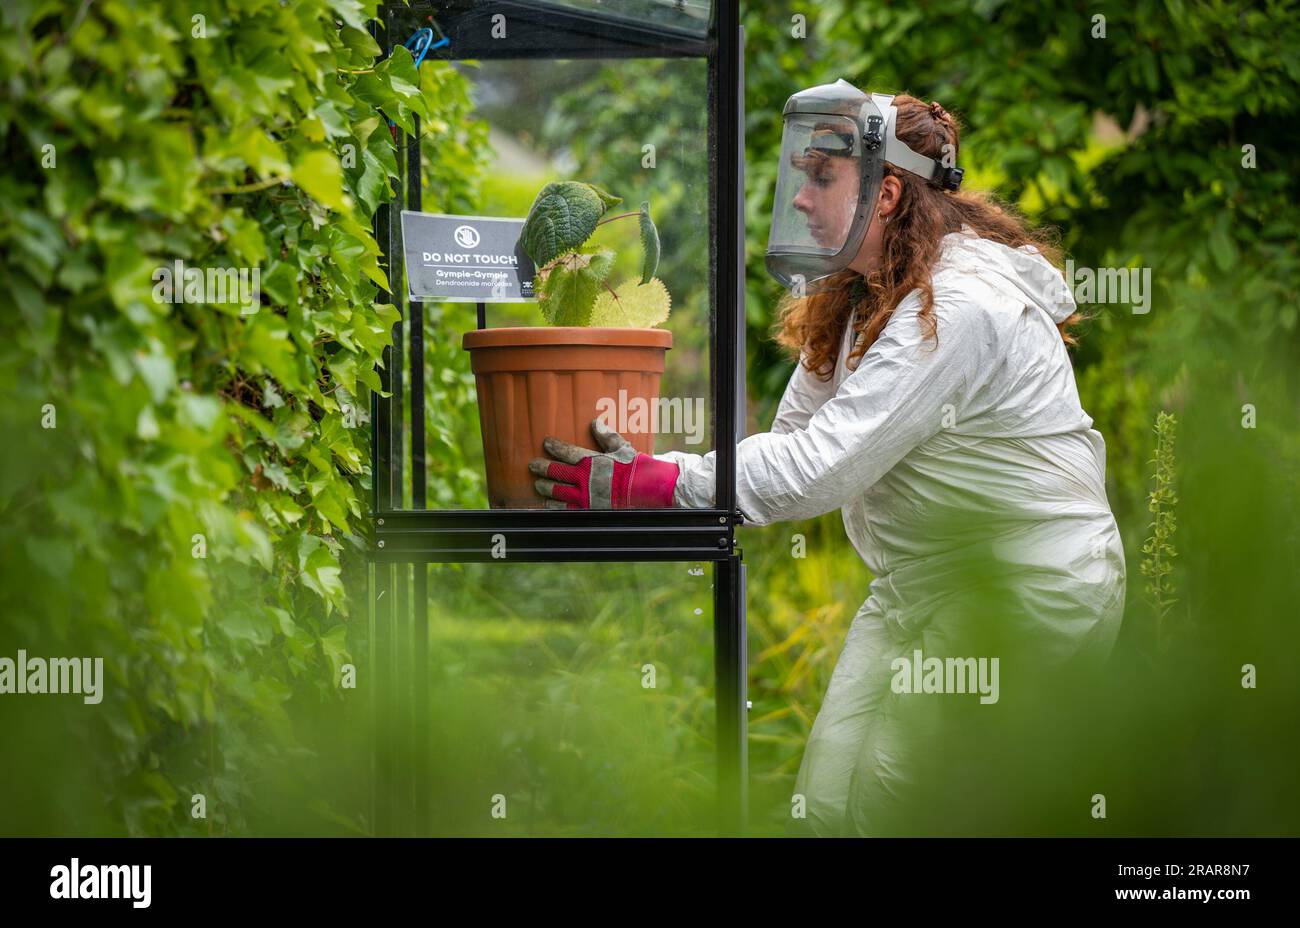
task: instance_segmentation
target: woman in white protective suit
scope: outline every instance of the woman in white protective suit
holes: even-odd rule
[[[799,92],[788,101],[767,266],[792,291],[781,307],[778,339],[800,355],[769,432],[748,437],[736,447],[737,506],[750,524],[809,519],[840,507],[847,535],[875,578],[851,625],[805,751],[795,787],[813,834],[880,834],[882,817],[906,797],[916,753],[934,733],[920,699],[899,684],[900,661],[975,657],[969,609],[973,578],[997,564],[999,634],[1041,669],[1060,662],[1103,659],[1116,639],[1124,605],[1125,571],[1120,536],[1105,493],[1105,443],[1081,407],[1067,350],[1076,308],[1051,246],[1028,230],[1019,218],[976,193],[959,192],[958,127],[943,108],[905,95],[866,94],[843,80]],[[538,458],[529,464],[548,507],[713,506],[715,454],[639,454],[599,420],[593,424],[597,451],[547,439],[543,448],[559,462]]]

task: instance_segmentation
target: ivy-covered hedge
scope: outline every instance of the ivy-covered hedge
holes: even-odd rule
[[[369,489],[368,394],[397,313],[378,299],[386,282],[370,223],[398,165],[386,116],[408,129],[417,113],[444,155],[430,166],[445,206],[468,200],[483,147],[483,129],[470,123],[466,80],[444,62],[415,63],[403,47],[376,66],[381,51],[366,30],[377,4],[355,0],[107,0],[91,4],[16,1],[0,13],[0,132],[6,164],[0,182],[0,266],[5,304],[0,335],[0,655],[102,656],[107,677],[101,704],[10,696],[0,707],[0,723],[31,738],[9,769],[15,783],[45,782],[49,793],[0,811],[0,831],[48,830],[51,821],[74,833],[239,832],[254,801],[252,782],[278,760],[300,755],[290,708],[357,700],[338,681],[365,627],[360,559]],[[178,277],[171,303],[158,284],[182,267],[242,269],[260,287],[260,302],[219,301],[209,289],[191,302]],[[191,816],[195,794],[203,794],[207,819]]]

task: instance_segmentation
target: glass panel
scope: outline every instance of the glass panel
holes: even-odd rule
[[[434,836],[712,834],[716,774],[712,650],[712,566],[701,563],[470,564],[432,565],[429,577],[429,668],[433,769],[428,795]]]
[[[425,303],[427,496],[429,510],[539,508],[544,500],[533,489],[526,459],[543,455],[536,419],[550,416],[569,425],[573,442],[595,449],[589,421],[599,414],[642,451],[656,454],[671,450],[703,454],[712,448],[712,379],[708,344],[713,325],[709,283],[709,182],[706,91],[707,62],[703,59],[626,59],[615,61],[492,60],[463,70],[475,80],[475,117],[486,121],[494,155],[471,202],[426,188],[424,211],[525,218],[539,190],[550,181],[582,181],[623,198],[605,213],[606,220],[583,247],[602,246],[616,254],[607,289],[640,282],[643,255],[637,209],[646,201],[659,233],[660,256],[656,273],[672,300],[668,319],[652,327],[672,334],[671,348],[614,364],[603,372],[567,373],[558,362],[552,369],[476,378],[462,337],[477,328],[475,303]],[[537,301],[486,304],[487,328],[517,327],[550,328]],[[512,496],[500,491],[502,480],[494,479],[490,494],[487,464],[503,460],[494,450],[510,440],[521,445],[508,469],[515,483]],[[653,375],[634,373],[642,361],[664,365],[656,390]],[[577,409],[574,397],[581,394],[590,408]],[[484,443],[483,424],[498,437]],[[425,157],[440,157],[436,143]]]
[[[552,0],[552,5],[611,14],[642,22],[675,27],[702,34],[706,33],[710,19],[712,0]]]

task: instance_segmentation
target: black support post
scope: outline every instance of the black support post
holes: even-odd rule
[[[412,832],[417,835],[427,834],[430,829],[429,805],[431,716],[429,703],[428,578],[429,566],[423,562],[412,564],[413,576],[411,609],[412,615],[412,648],[411,703],[413,707],[413,730],[409,732],[413,761],[413,801]],[[424,320],[422,303],[409,301],[409,320],[411,416],[411,476],[413,509],[424,510],[427,504],[424,386]],[[409,210],[422,210],[422,179],[421,130],[419,116],[413,115],[415,133],[408,141],[407,162],[407,202]]]
[[[392,586],[393,565],[382,562],[374,564],[374,626],[372,632],[371,680],[360,679],[359,685],[367,688],[371,694],[374,780],[372,792],[372,833],[379,835],[390,834],[394,817],[392,786],[395,762],[392,751],[392,739],[388,736],[392,698],[391,660],[393,645],[391,620],[393,603]]]
[[[746,815],[745,777],[746,757],[746,645],[743,615],[743,562],[739,555],[714,563],[714,648],[715,652],[718,809],[720,833],[733,836],[744,831]]]

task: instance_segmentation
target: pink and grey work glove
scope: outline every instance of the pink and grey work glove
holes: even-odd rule
[[[536,457],[529,462],[529,471],[539,477],[534,484],[538,493],[546,498],[545,509],[672,508],[679,466],[636,451],[629,442],[598,418],[592,421],[591,429],[601,450],[597,451],[579,447],[547,435],[543,443],[544,451],[559,462]]]

